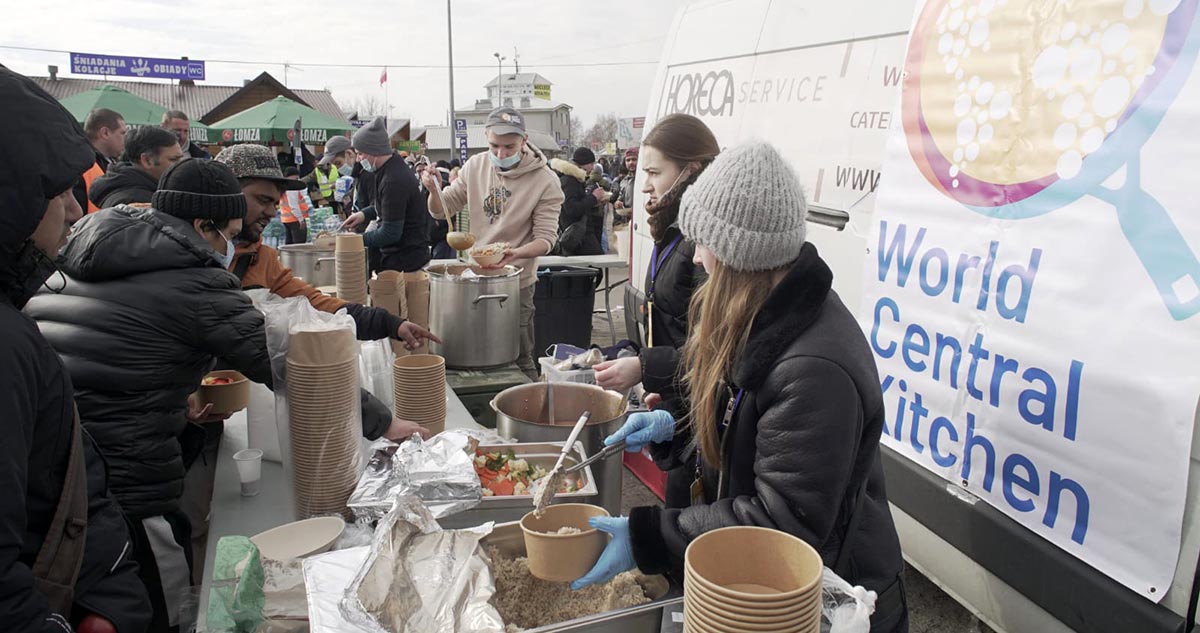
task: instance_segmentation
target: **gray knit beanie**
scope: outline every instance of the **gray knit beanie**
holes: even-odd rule
[[[682,196],[679,223],[682,233],[690,240],[711,250],[718,260],[733,270],[750,272],[780,269],[794,261],[799,256],[806,237],[805,221],[807,205],[798,177],[791,167],[773,146],[763,141],[752,140],[721,152]]]
[[[393,150],[387,130],[385,119],[381,116],[376,118],[353,134],[352,141],[352,146],[356,151],[373,156],[382,156],[391,154]]]

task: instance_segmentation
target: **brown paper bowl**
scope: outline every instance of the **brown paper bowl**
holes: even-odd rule
[[[688,600],[698,603],[707,609],[712,608],[730,617],[740,617],[763,618],[767,621],[803,614],[820,606],[820,591],[815,591],[809,596],[787,603],[759,603],[744,602],[715,595],[701,587],[700,583],[694,579],[690,572],[685,572],[685,593]]]
[[[287,361],[300,365],[340,365],[356,358],[358,354],[358,347],[354,332],[348,329],[312,331],[303,330],[290,333]]]
[[[611,516],[604,508],[588,504],[557,504],[546,507],[541,518],[530,512],[521,519],[520,524],[523,532],[530,572],[537,578],[554,582],[570,582],[582,577],[594,566],[608,542],[608,535],[588,525],[588,519],[595,516]],[[574,527],[583,531],[578,534],[555,534],[561,527]]]
[[[429,424],[421,424],[419,425],[428,430],[432,435],[437,435],[445,430],[445,419],[440,420],[442,421]]]
[[[763,624],[753,624],[740,620],[727,618],[713,614],[703,609],[697,609],[693,603],[685,603],[685,617],[692,625],[700,625],[701,629],[724,633],[815,633],[819,631],[820,615],[817,611],[815,619],[811,616],[803,618],[794,618],[790,621],[781,623]]]
[[[336,236],[335,251],[340,252],[361,252],[364,248],[363,236],[355,233],[343,233]]]
[[[737,526],[710,531],[692,540],[685,553],[685,568],[692,570],[693,579],[715,596],[734,599],[746,603],[770,603],[791,602],[819,590],[823,564],[819,554],[803,540],[781,531],[752,526]],[[775,593],[750,593],[728,587],[743,584],[763,585],[775,589]]]
[[[694,586],[685,582],[685,599],[689,605],[705,613],[748,624],[778,626],[819,614],[821,603],[819,596],[810,602],[801,602],[791,606],[776,608],[760,608],[734,604],[695,590]]]
[[[221,370],[208,373],[205,377],[222,378],[232,379],[231,383],[223,385],[204,385],[203,380],[198,392],[199,406],[212,405],[211,413],[231,413],[243,410],[248,406],[250,393],[250,381],[238,371],[232,370]]]
[[[393,366],[396,370],[402,371],[409,370],[417,370],[436,371],[440,368],[444,369],[445,365],[445,361],[444,357],[433,354],[421,354],[395,359]]]

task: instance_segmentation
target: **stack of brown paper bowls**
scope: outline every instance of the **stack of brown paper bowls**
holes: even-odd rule
[[[335,251],[335,278],[338,298],[351,302],[365,305],[367,301],[367,285],[366,254],[361,234],[345,233],[337,235]]]
[[[394,414],[404,420],[417,423],[426,428],[433,434],[439,433],[445,429],[446,407],[446,388],[445,359],[439,356],[427,354],[421,354],[397,358],[393,364],[394,392]]]
[[[376,278],[368,282],[371,305],[385,310],[391,314],[404,318],[404,311],[406,302],[405,291],[405,285],[402,273],[395,271],[381,271]],[[404,346],[403,342],[393,338],[390,342],[394,353],[398,356],[405,356],[409,353]]]
[[[295,331],[290,336],[287,363],[287,390],[289,414],[290,447],[296,514],[299,519],[337,513],[349,518],[346,502],[356,485],[360,428],[357,410],[359,391],[357,344],[351,329],[322,331]]]
[[[429,329],[430,279],[428,272],[424,271],[409,273],[404,273],[406,300],[406,319],[424,328]],[[421,346],[414,350],[413,354],[429,354],[428,341],[422,341]]]
[[[819,554],[803,540],[780,531],[756,527],[730,527],[707,532],[692,541],[685,553],[684,633],[818,633],[821,621],[821,580],[823,564]]]

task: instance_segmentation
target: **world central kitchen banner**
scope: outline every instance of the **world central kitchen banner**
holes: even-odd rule
[[[929,0],[919,4],[906,58],[899,117],[889,138],[869,246],[861,321],[877,359],[887,410],[884,444],[969,492],[1142,596],[1158,602],[1169,589],[1179,552],[1192,433],[1200,390],[1200,215],[1197,210],[1195,165],[1200,164],[1200,86],[1194,66],[1200,37],[1196,0]]]

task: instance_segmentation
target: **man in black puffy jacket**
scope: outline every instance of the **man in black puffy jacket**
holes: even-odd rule
[[[71,377],[33,322],[19,311],[55,271],[52,259],[65,240],[68,229],[83,213],[71,189],[96,159],[83,132],[63,107],[31,81],[0,66],[0,198],[0,332],[0,412],[0,489],[6,491],[0,497],[0,621],[4,631],[58,633],[95,625],[101,617],[121,633],[142,633],[149,622],[149,602],[130,554],[130,536],[119,507],[107,491],[106,468],[89,435],[77,432]],[[73,536],[65,529],[52,530],[51,523],[63,493],[84,494],[86,529]],[[51,558],[68,570],[57,591],[46,585]],[[62,538],[59,557],[41,556],[41,549],[56,536]],[[71,475],[72,452],[83,457],[83,470]]]
[[[178,624],[179,599],[191,584],[190,524],[179,506],[185,471],[180,439],[190,419],[206,422],[189,411],[188,398],[218,359],[259,383],[272,384],[262,317],[221,262],[221,252],[233,254],[229,241],[239,230],[247,208],[235,177],[225,166],[209,161],[182,161],[166,171],[150,208],[112,207],[87,216],[75,226],[59,261],[66,278],[61,292],[36,294],[25,308],[62,359],[75,385],[80,417],[110,464],[113,491],[134,523],[134,554],[155,611],[151,631],[169,631]]]
[[[176,626],[179,596],[190,586],[194,561],[190,544],[191,523],[180,505],[187,463],[200,453],[207,437],[219,437],[219,420],[189,407],[188,397],[218,361],[267,386],[273,385],[262,314],[252,306],[238,279],[226,270],[235,253],[233,241],[240,232],[247,207],[240,185],[228,166],[215,161],[185,160],[166,170],[149,209],[120,206],[93,213],[77,224],[63,253],[64,289],[58,294],[41,292],[24,308],[63,359],[74,381],[81,417],[113,468],[112,489],[135,523],[135,551],[155,609],[154,632]],[[363,425],[377,436],[392,422],[389,409],[363,391]]]

